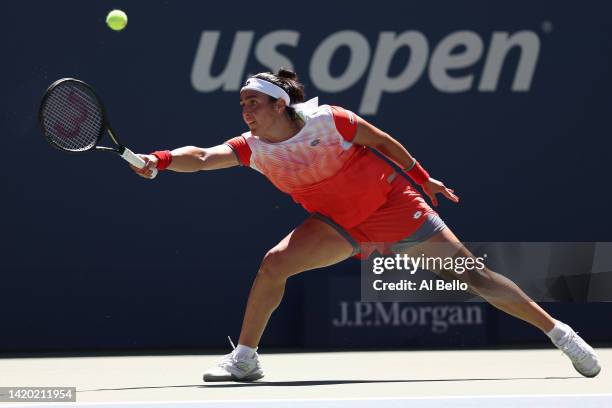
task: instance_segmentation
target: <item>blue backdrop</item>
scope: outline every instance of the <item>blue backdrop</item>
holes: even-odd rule
[[[351,109],[400,140],[434,177],[454,188],[462,203],[442,202],[438,211],[459,237],[468,241],[612,241],[609,178],[612,39],[611,6],[604,2],[505,1],[423,2],[382,0],[367,8],[351,2],[312,1],[298,7],[237,2],[20,1],[5,3],[6,18],[0,28],[3,85],[0,100],[0,127],[4,140],[0,226],[2,233],[2,306],[5,331],[0,338],[0,350],[20,350],[200,347],[223,347],[227,333],[237,337],[248,290],[263,254],[304,219],[306,213],[256,172],[242,168],[195,174],[163,173],[152,183],[133,175],[120,158],[102,154],[66,156],[45,143],[36,124],[38,104],[46,86],[60,77],[76,77],[91,83],[101,95],[116,133],[134,150],[142,152],[188,145],[211,146],[244,132],[236,89],[249,73],[292,66],[306,85],[308,96]],[[480,303],[482,320],[454,328],[454,336],[435,332],[427,321],[416,337],[414,325],[368,327],[346,341],[333,330],[350,330],[333,323],[344,306],[353,308],[359,292],[345,289],[358,286],[359,264],[353,260],[291,279],[284,302],[272,319],[263,346],[482,345],[544,340],[540,334]],[[609,304],[550,306],[592,340],[611,340],[610,330],[581,321],[579,315],[611,316]],[[129,14],[128,28],[114,33],[103,24],[107,11],[119,7]],[[350,281],[341,291],[332,282]]]

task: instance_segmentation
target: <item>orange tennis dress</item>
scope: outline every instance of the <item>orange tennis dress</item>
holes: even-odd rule
[[[369,148],[352,143],[359,119],[354,113],[337,106],[322,105],[305,115],[305,125],[296,135],[282,142],[270,143],[249,132],[225,142],[234,150],[242,165],[250,167],[265,175],[277,188],[288,194],[307,211],[326,217],[342,228],[364,250],[357,257],[367,257],[373,248],[385,252],[379,245],[370,245],[374,243],[390,245],[414,233],[426,219],[425,215],[434,211],[407,179],[405,175]]]

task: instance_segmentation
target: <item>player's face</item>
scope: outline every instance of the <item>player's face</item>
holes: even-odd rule
[[[275,107],[275,103],[271,101],[269,96],[260,92],[251,90],[247,90],[240,93],[240,103],[242,110],[242,116],[244,121],[252,132],[255,134],[262,134],[274,124],[279,118],[279,113]]]

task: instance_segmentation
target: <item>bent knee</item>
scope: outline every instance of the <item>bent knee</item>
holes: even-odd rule
[[[297,272],[290,261],[287,256],[280,251],[270,250],[264,257],[259,267],[258,276],[274,279],[286,279]]]

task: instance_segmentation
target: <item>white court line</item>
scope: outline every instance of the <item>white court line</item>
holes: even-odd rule
[[[481,408],[495,406],[495,408],[546,408],[607,408],[612,407],[612,394],[543,394],[541,395],[502,395],[480,396],[448,396],[358,399],[307,399],[225,400],[177,401],[148,402],[144,401],[101,403],[94,402],[82,403],[50,403],[8,404],[0,403],[0,408],[50,407],[57,408],[74,408],[78,407],[99,408],[115,408],[152,407],[156,408],[195,407],[211,408],[215,407],[250,408],[266,407],[277,408],[283,407],[304,408],[396,408],[404,407],[417,408]]]

